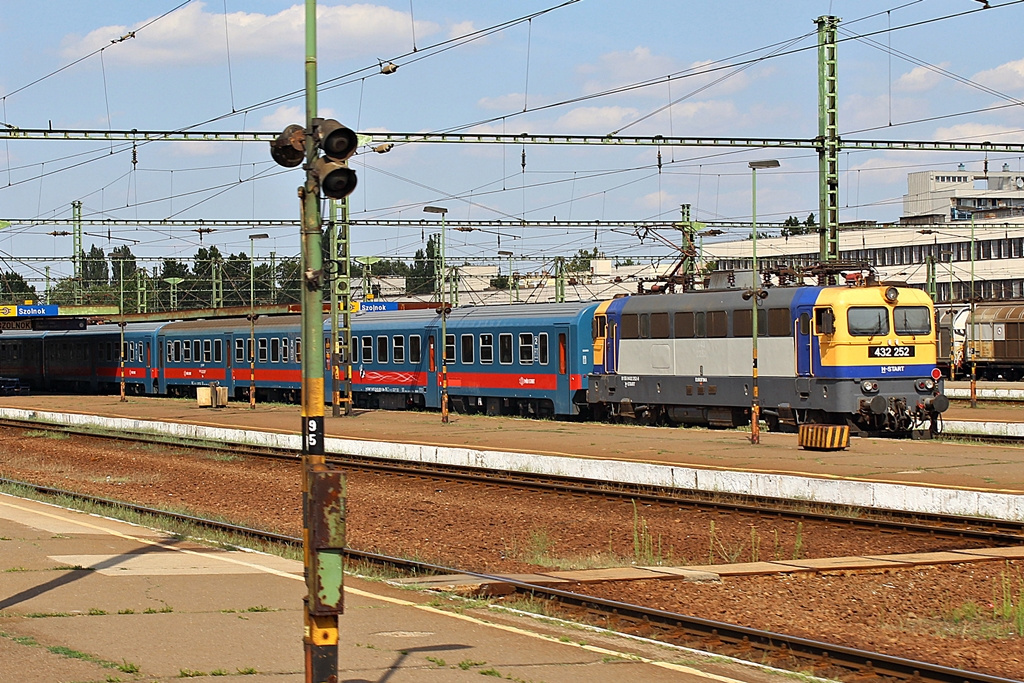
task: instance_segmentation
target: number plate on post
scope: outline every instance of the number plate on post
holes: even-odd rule
[[[868,346],[868,354],[870,358],[907,358],[915,356],[915,346]]]

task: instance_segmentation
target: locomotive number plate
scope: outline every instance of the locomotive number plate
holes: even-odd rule
[[[868,346],[868,355],[872,358],[906,358],[915,356],[915,346]]]

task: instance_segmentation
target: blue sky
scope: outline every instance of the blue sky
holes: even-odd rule
[[[844,138],[1024,141],[1024,108],[1016,105],[957,117],[963,112],[1016,103],[1024,96],[1024,3],[994,0],[986,11],[977,0],[717,2],[579,0],[575,2],[420,0],[351,4],[322,0],[319,23],[319,112],[362,132],[432,132],[458,129],[484,133],[681,135],[812,138],[817,134],[817,77],[814,18],[828,13],[839,17],[839,128]],[[303,87],[303,5],[273,0],[145,1],[5,0],[0,18],[0,122],[20,128],[173,130],[202,124],[207,131],[276,130],[304,120],[303,99],[282,97]],[[783,166],[758,175],[758,215],[766,221],[817,213],[817,155],[803,151],[663,147],[660,172],[655,148],[407,144],[385,154],[361,153],[353,159],[360,185],[351,198],[353,218],[437,219],[422,212],[424,204],[446,205],[451,219],[677,220],[681,203],[690,203],[698,220],[750,220],[750,159],[778,158]],[[297,219],[301,171],[274,167],[265,143],[163,142],[138,146],[136,164],[123,144],[0,140],[0,219],[70,217],[72,200],[82,200],[86,218]],[[897,220],[908,172],[965,165],[980,170],[983,158],[965,154],[844,152],[841,157],[841,220]],[[670,259],[672,250],[660,242],[620,232],[509,227],[499,247],[539,262],[596,246],[610,256]],[[71,238],[47,235],[56,228],[13,225],[0,231],[0,268],[29,272],[39,267],[18,262],[25,257],[51,258],[55,273],[70,270]],[[129,240],[139,256],[187,258],[201,245],[193,230],[114,229],[110,235],[89,228],[84,243],[108,250]],[[410,259],[429,228],[355,228],[353,253]],[[494,257],[499,248],[494,233],[450,233],[449,259],[472,261]],[[248,252],[250,228],[207,233],[202,241],[227,253]],[[282,227],[255,245],[259,253],[297,254],[298,231]],[[504,24],[508,27],[439,51],[442,42]],[[991,155],[990,166],[1022,169],[1022,158]],[[595,97],[588,96],[648,80],[656,84]],[[396,74],[379,74],[379,59],[400,66]],[[546,9],[552,10],[525,23],[515,20]]]

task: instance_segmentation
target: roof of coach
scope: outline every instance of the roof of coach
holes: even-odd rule
[[[167,324],[164,332],[168,334],[181,334],[194,333],[207,334],[213,332],[249,331],[251,322],[246,318],[212,318],[194,320],[180,321]],[[295,315],[285,316],[258,316],[255,322],[255,328],[259,330],[289,328],[293,328],[297,331],[301,324],[301,316]]]
[[[559,320],[574,319],[593,310],[599,301],[581,302],[453,307],[448,317],[448,324],[469,324],[498,321],[514,321],[521,322],[529,320],[545,321],[555,319]],[[410,310],[365,312],[353,317],[353,327],[370,326],[374,327],[407,326],[410,322],[424,325],[440,325],[440,317],[435,309],[414,309]]]

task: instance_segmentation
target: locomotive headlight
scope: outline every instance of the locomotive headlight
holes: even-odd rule
[[[917,381],[917,389],[921,391],[929,391],[933,390],[935,386],[935,382],[930,379],[926,379]]]
[[[867,394],[874,393],[878,391],[878,383],[870,380],[864,380],[861,384],[862,391]]]
[[[887,302],[891,304],[896,303],[898,296],[898,289],[895,287],[888,287],[885,291],[884,296]]]

